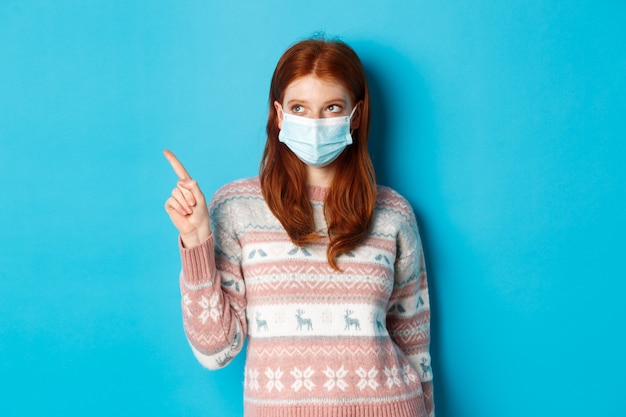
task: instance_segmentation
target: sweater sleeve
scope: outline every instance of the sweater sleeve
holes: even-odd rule
[[[430,341],[430,309],[427,278],[421,241],[414,216],[411,210],[409,221],[401,230],[398,236],[394,287],[390,300],[390,305],[387,316],[387,326],[392,339],[405,354],[420,377],[426,410],[429,417],[434,417],[433,378],[429,349]]]
[[[213,234],[204,242],[196,247],[185,249],[179,239],[182,264],[182,271],[180,277],[180,284],[182,299],[183,323],[185,332],[194,354],[201,364],[209,369],[218,369],[227,365],[242,349],[247,332],[245,290],[241,268],[240,257],[241,249],[238,241],[212,219]]]

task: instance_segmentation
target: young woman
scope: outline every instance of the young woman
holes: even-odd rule
[[[314,39],[299,42],[286,51],[277,64],[270,87],[267,140],[258,177],[232,182],[217,191],[207,207],[203,193],[171,151],[164,152],[180,180],[164,207],[180,233],[182,307],[185,331],[194,354],[207,369],[223,368],[242,348],[248,338],[244,388],[245,415],[249,417],[296,417],[350,416],[402,417],[435,416],[429,350],[430,310],[422,247],[413,211],[405,199],[389,188],[376,185],[373,167],[368,153],[369,95],[362,64],[353,50],[343,42]]]

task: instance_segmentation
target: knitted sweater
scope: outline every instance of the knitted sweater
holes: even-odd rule
[[[294,245],[263,199],[258,178],[234,181],[218,190],[209,204],[212,234],[202,245],[187,249],[181,246],[182,267],[181,284],[184,329],[194,354],[206,368],[215,369],[225,366],[244,347],[244,338],[248,338],[244,385],[245,417],[411,417],[434,416],[432,381],[429,351],[430,310],[422,247],[413,211],[405,199],[390,188],[379,186],[372,228],[368,237],[360,246],[336,259],[341,271],[331,269],[326,258],[327,238],[303,247]],[[309,186],[308,191],[315,215],[317,231],[326,229],[323,213],[325,188]]]

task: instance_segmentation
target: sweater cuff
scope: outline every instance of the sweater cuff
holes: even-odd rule
[[[190,287],[213,282],[216,272],[214,252],[214,241],[212,233],[206,240],[199,245],[189,248],[184,247],[180,238],[178,238],[182,264],[183,279]]]

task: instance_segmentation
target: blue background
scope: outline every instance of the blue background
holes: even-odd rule
[[[367,70],[373,97],[372,153],[380,182],[394,187],[409,199],[418,214],[430,271],[436,404],[438,416],[623,416],[626,367],[624,333],[626,278],[624,271],[625,202],[626,6],[619,1],[342,1],[36,1],[0,1],[0,416],[63,415],[241,416],[243,356],[222,371],[207,372],[193,359],[182,330],[177,277],[180,265],[175,231],[162,207],[176,179],[160,151],[172,148],[209,195],[229,180],[256,175],[264,141],[269,81],[277,59],[290,44],[319,30],[344,39],[359,53]]]

